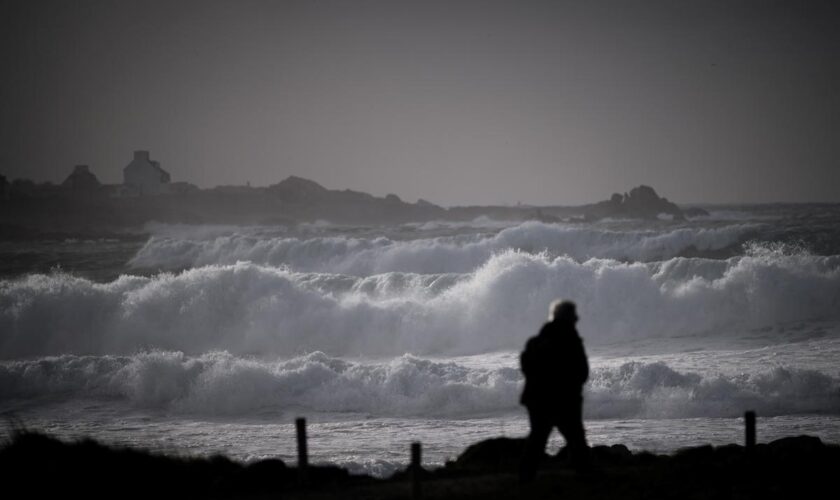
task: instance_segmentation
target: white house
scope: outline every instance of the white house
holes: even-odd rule
[[[134,159],[123,169],[124,179],[124,187],[127,194],[142,195],[153,195],[167,193],[169,190],[170,174],[161,168],[158,161],[150,161],[149,151],[134,151]]]

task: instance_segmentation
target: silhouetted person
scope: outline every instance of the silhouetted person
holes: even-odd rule
[[[523,482],[532,481],[535,476],[549,436],[554,427],[558,428],[566,441],[572,464],[579,468],[586,465],[588,451],[582,419],[583,386],[589,376],[589,366],[584,348],[575,326],[578,319],[575,304],[569,301],[557,301],[551,304],[551,319],[541,329],[539,334],[529,339],[520,358],[521,368],[525,377],[525,385],[520,401],[528,410],[531,430],[521,464],[520,477]]]

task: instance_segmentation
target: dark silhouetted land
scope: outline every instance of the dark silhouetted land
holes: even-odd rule
[[[142,231],[143,225],[150,222],[192,224],[288,225],[323,220],[339,224],[381,225],[436,220],[471,220],[481,216],[499,220],[557,222],[563,221],[584,222],[608,218],[654,219],[665,216],[677,220],[707,213],[699,208],[684,209],[658,195],[652,187],[639,186],[623,194],[616,193],[608,200],[576,207],[558,205],[542,207],[526,206],[467,206],[443,208],[422,199],[410,204],[393,194],[381,197],[353,190],[330,190],[311,180],[293,176],[267,187],[225,186],[207,189],[172,190],[166,193],[146,196],[121,194],[112,187],[97,184],[84,189],[76,189],[71,185],[36,184],[30,181],[18,179],[0,186],[0,240],[71,236],[100,237]]]
[[[631,452],[623,445],[597,446],[592,449],[592,469],[586,472],[576,472],[567,467],[563,452],[547,460],[535,482],[520,487],[516,472],[524,439],[495,438],[472,445],[456,460],[432,471],[423,471],[422,498],[512,498],[615,499],[673,498],[756,499],[836,498],[836,475],[840,461],[840,446],[823,444],[817,437],[799,436],[758,445],[749,451],[738,445],[695,447],[668,456]],[[43,498],[257,498],[364,499],[411,498],[412,490],[408,470],[386,479],[349,475],[344,469],[328,466],[309,467],[306,486],[300,484],[297,470],[278,460],[267,460],[245,465],[220,456],[206,459],[162,456],[132,449],[108,447],[91,440],[66,443],[36,432],[16,433],[0,450],[4,495],[14,491],[18,497]]]

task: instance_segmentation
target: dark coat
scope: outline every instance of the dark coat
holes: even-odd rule
[[[520,402],[527,407],[543,407],[551,409],[560,409],[567,405],[581,402],[583,386],[589,375],[589,367],[582,341],[573,324],[566,324],[559,322],[549,322],[542,327],[539,334],[529,339],[520,358],[521,368],[525,378],[525,385]]]

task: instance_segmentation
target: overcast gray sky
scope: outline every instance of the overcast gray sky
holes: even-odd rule
[[[293,174],[310,178],[330,188],[364,190],[380,196],[392,192],[411,202],[420,197],[445,205],[487,203],[574,204],[598,200],[645,182],[676,202],[840,201],[840,2],[832,1],[486,1],[117,1],[0,1],[0,174],[60,183],[76,163],[87,163],[103,182],[119,182],[134,149],[147,149],[175,179],[206,187],[223,184],[269,185]]]

